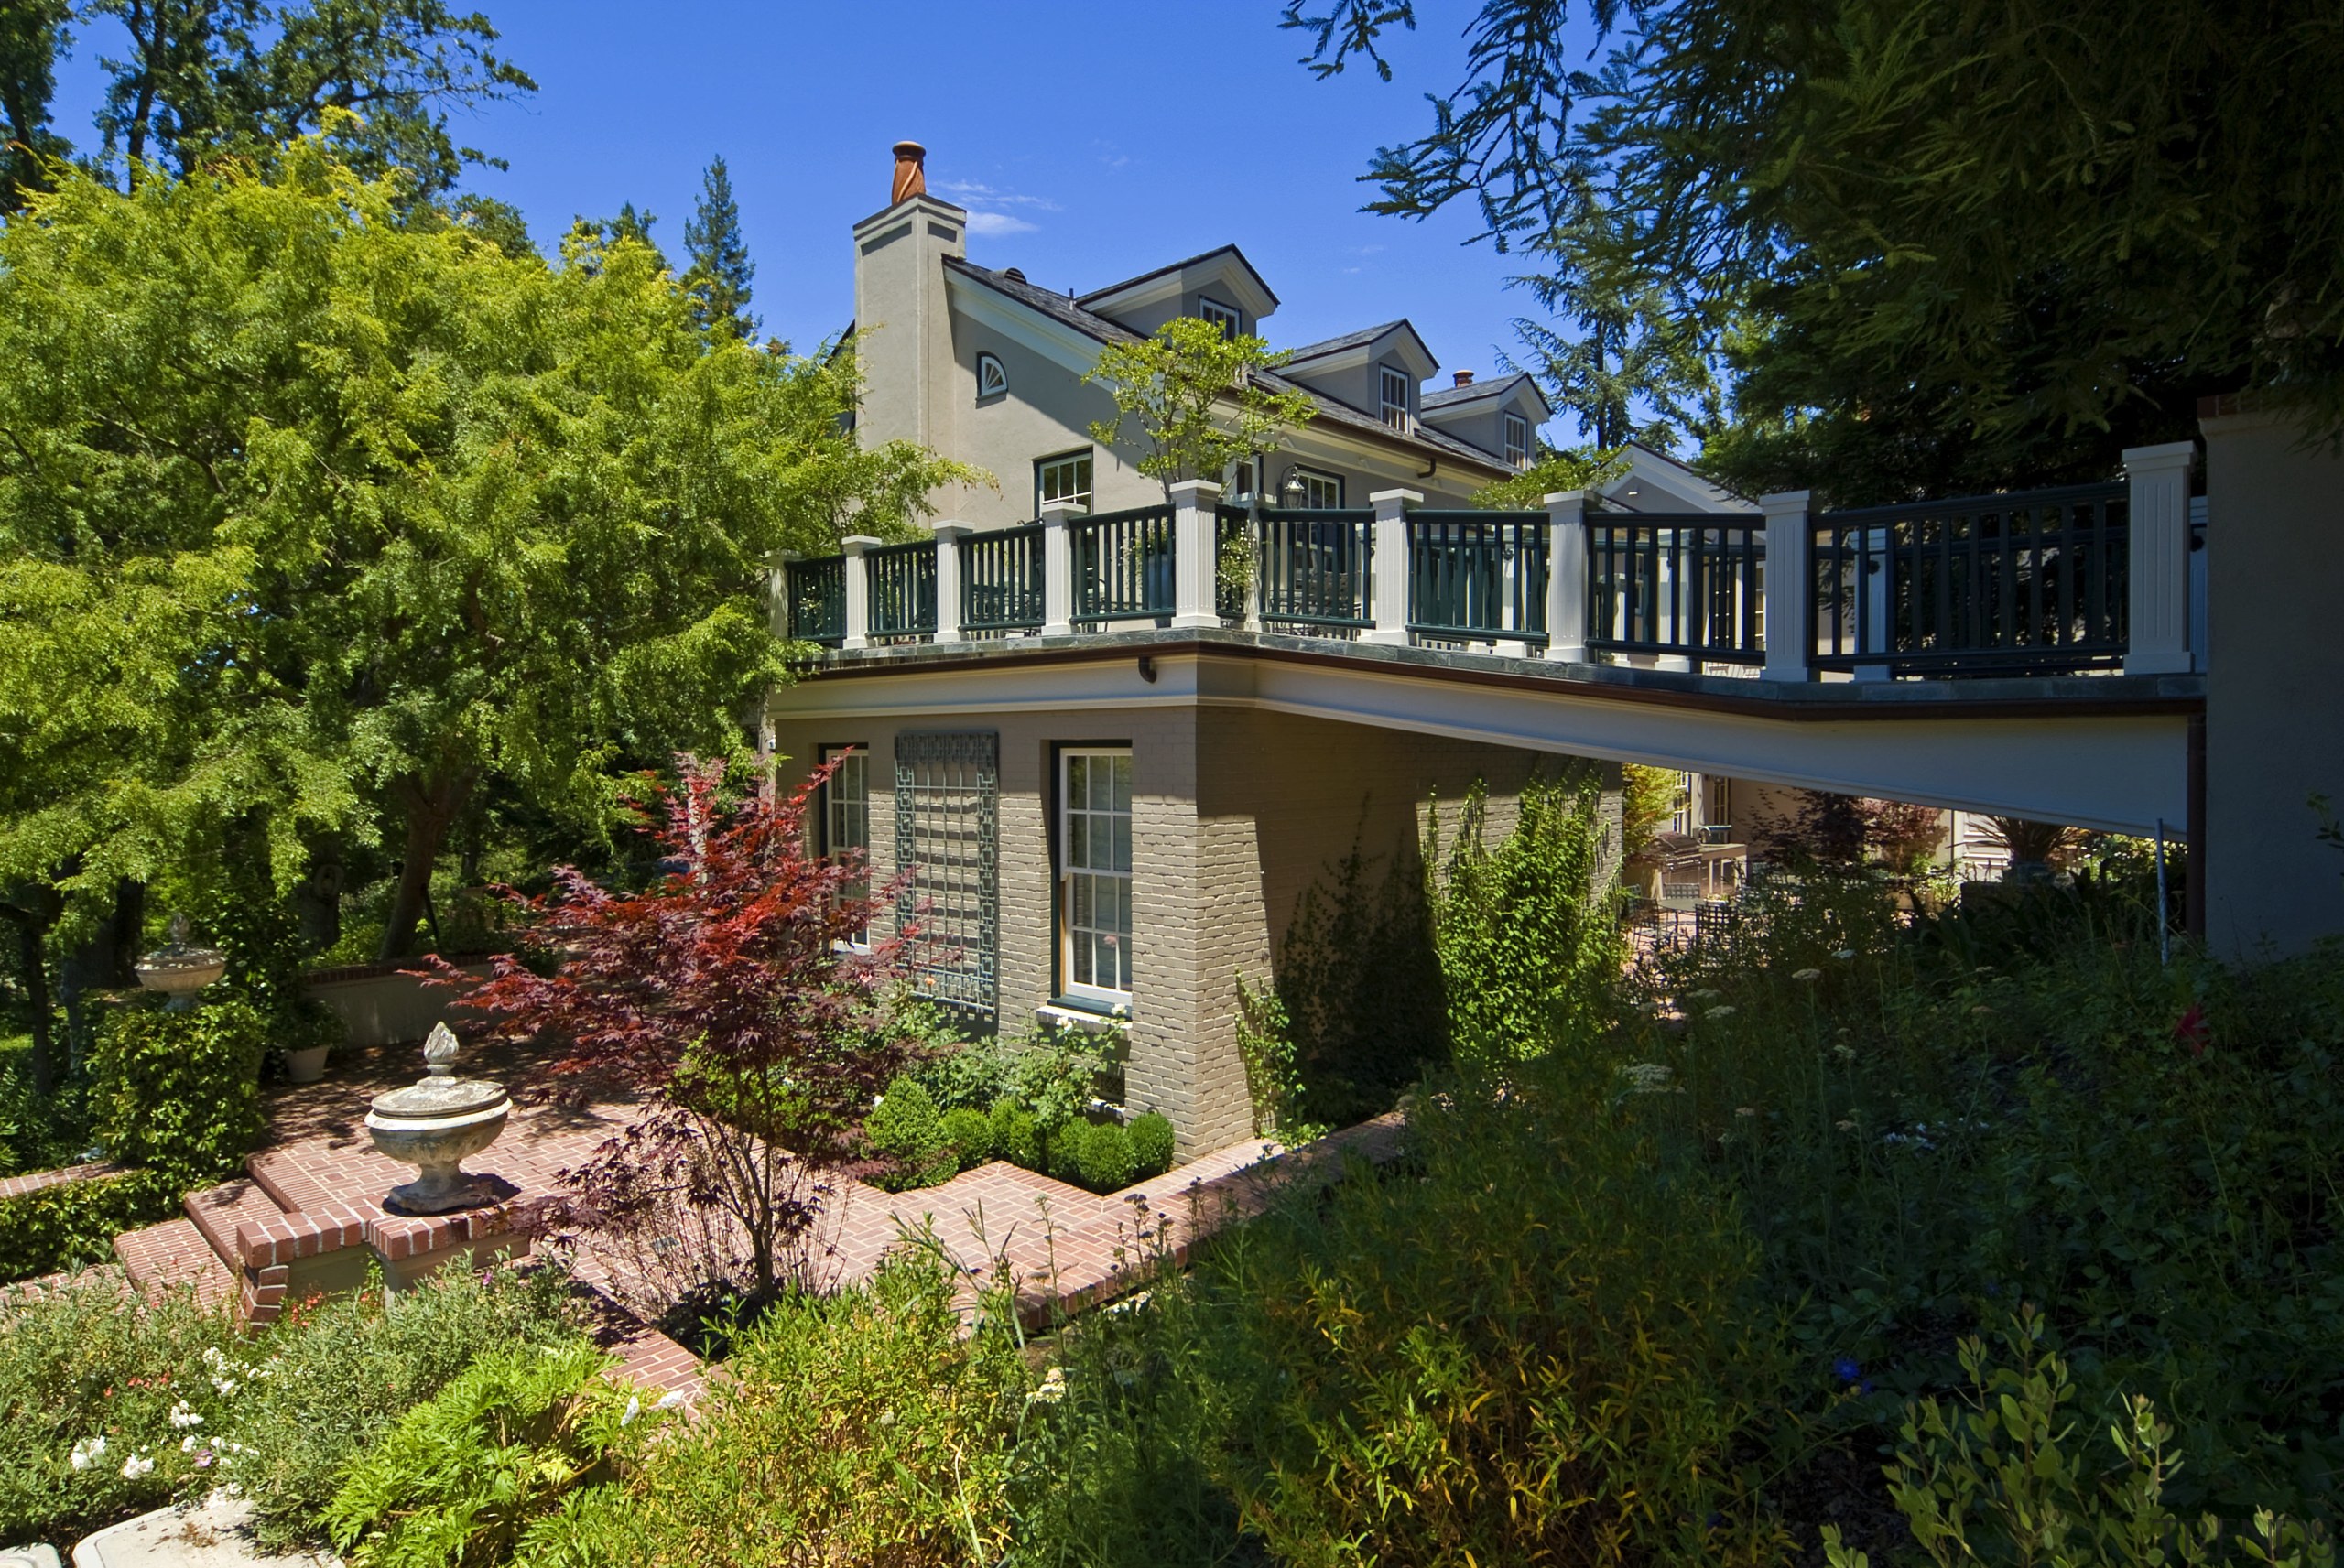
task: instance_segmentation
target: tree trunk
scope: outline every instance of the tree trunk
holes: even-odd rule
[[[407,806],[405,848],[393,900],[384,931],[379,957],[386,962],[410,955],[417,928],[426,913],[436,857],[450,826],[469,798],[476,775],[469,772],[430,781],[411,781],[396,792]]]
[[[94,1024],[86,1000],[92,993],[122,989],[136,983],[134,968],[144,925],[146,886],[124,878],[116,882],[113,907],[88,939],[64,956],[60,967],[60,992],[66,1014],[71,1068],[76,1071],[90,1044]]]
[[[20,895],[20,902],[0,903],[0,914],[16,925],[19,938],[22,968],[30,1013],[30,1073],[35,1095],[44,1099],[54,1092],[58,1082],[53,1004],[48,979],[45,935],[59,915],[58,900],[51,891],[40,888]]]

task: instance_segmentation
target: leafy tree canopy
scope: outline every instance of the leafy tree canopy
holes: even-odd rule
[[[1712,471],[1753,493],[1792,477],[1861,500],[1937,487],[2104,474],[2121,445],[2187,432],[2198,395],[2253,388],[2295,404],[2318,430],[2344,420],[2344,213],[2334,174],[2344,153],[2344,20],[2313,0],[2084,0],[2083,5],[1933,0],[1595,0],[1575,18],[1566,0],[1487,0],[1469,25],[1466,80],[1434,103],[1430,128],[1374,156],[1375,210],[1416,217],[1467,199],[1500,242],[1548,241],[1562,276],[1628,276],[1664,292],[1676,322],[1742,371],[1735,429],[1708,454]],[[1324,75],[1363,59],[1389,75],[1379,41],[1416,20],[1408,0],[1289,0],[1285,19],[1313,38],[1310,63]],[[1597,66],[1565,34],[1578,17],[1615,47]]]
[[[232,163],[124,194],[72,171],[0,232],[0,885],[25,879],[86,894],[209,852],[232,819],[264,813],[279,881],[299,875],[305,833],[401,834],[406,869],[385,950],[404,950],[442,833],[484,779],[589,825],[609,820],[620,773],[688,746],[718,755],[738,746],[754,696],[783,673],[760,593],[770,551],[829,549],[843,532],[899,530],[958,470],[902,444],[863,449],[840,427],[856,395],[852,363],[711,344],[693,327],[690,300],[641,244],[576,243],[559,265],[498,249],[461,222],[413,222],[404,181],[364,179],[315,137],[289,145],[264,168]]]
[[[1301,391],[1274,389],[1258,379],[1254,372],[1275,369],[1286,358],[1258,337],[1229,334],[1218,324],[1188,316],[1167,320],[1150,338],[1108,344],[1085,381],[1104,384],[1114,400],[1116,417],[1091,425],[1092,438],[1110,446],[1125,438],[1127,423],[1135,424],[1146,447],[1135,467],[1167,487],[1185,480],[1220,477],[1229,465],[1252,454],[1276,451],[1290,430],[1313,416],[1315,405]]]
[[[13,211],[21,204],[23,192],[45,185],[44,163],[65,156],[69,146],[50,128],[49,109],[54,88],[54,66],[67,41],[67,26],[71,11],[70,0],[15,0],[0,10],[0,212]]]

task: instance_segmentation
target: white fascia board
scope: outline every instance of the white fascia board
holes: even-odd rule
[[[1687,498],[1698,512],[1749,512],[1752,503],[1706,479],[1689,467],[1633,443],[1627,449],[1629,466],[1627,471],[1599,490],[1606,500],[1623,499],[1625,490],[1642,480]]]
[[[964,316],[1049,361],[1080,374],[1088,374],[1096,365],[1102,345],[1098,340],[982,285],[947,269],[946,277],[949,305]]]
[[[1476,462],[1490,480],[1510,477],[1514,472],[1493,453],[1473,460],[1450,452],[1427,448],[1418,451],[1401,451],[1339,423],[1312,419],[1290,434],[1276,457],[1290,457],[1308,465],[1315,447],[1324,460],[1359,468],[1371,468],[1412,479],[1421,476],[1427,464],[1437,465],[1433,477],[1454,472],[1472,473]]]
[[[1599,687],[1480,685],[1362,662],[1310,663],[1182,654],[1156,655],[1156,683],[1144,682],[1136,667],[1145,643],[1092,660],[1009,667],[976,664],[797,684],[772,694],[775,719],[929,717],[971,719],[1005,713],[1223,706],[1285,713],[1566,755],[1632,762],[2141,835],[2186,817],[2187,717],[2103,715],[1967,719],[1941,712],[1894,719],[1778,719],[1634,700]]]

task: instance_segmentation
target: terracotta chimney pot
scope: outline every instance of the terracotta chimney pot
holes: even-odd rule
[[[895,160],[892,184],[891,205],[926,192],[924,170],[925,147],[917,142],[906,140],[895,144],[893,150]]]
[[[1453,387],[1461,388],[1472,384],[1475,373],[1470,370],[1463,370],[1453,373]]]

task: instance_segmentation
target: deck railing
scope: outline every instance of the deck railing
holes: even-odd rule
[[[1764,661],[1764,519],[1760,515],[1606,514],[1587,517],[1590,592],[1586,645],[1592,650],[1684,657],[1699,662],[1762,665]]]
[[[1371,510],[1321,510],[1263,509],[1254,526],[1253,571],[1259,618],[1267,626],[1290,626],[1347,633],[1368,628],[1373,624],[1373,568],[1374,513]]]
[[[1045,558],[1043,524],[1036,523],[994,532],[971,534],[960,540],[961,599],[960,628],[968,633],[985,633],[1038,630],[1045,619]]]
[[[1550,527],[1547,514],[1418,510],[1406,516],[1409,632],[1438,641],[1545,643]]]
[[[933,540],[871,548],[864,553],[869,624],[868,635],[873,639],[903,640],[934,633],[937,627],[938,593],[936,545]]]
[[[940,534],[954,554],[939,561],[937,540],[898,546],[852,538],[848,556],[787,562],[779,584],[793,636],[829,645],[1073,632],[1144,620],[1186,630],[1229,623],[1391,643],[1410,642],[1560,657],[1680,657],[1699,665],[1763,666],[1769,679],[1798,681],[1827,672],[1858,677],[2202,669],[2185,462],[2152,448],[2139,470],[2141,488],[2116,483],[1809,515],[1799,493],[1767,498],[1764,514],[1589,513],[1581,496],[1556,497],[1551,513],[1409,510],[1406,497],[1380,494],[1373,510],[1251,509],[1214,504],[1209,484],[1175,486],[1176,503],[1084,517],[1054,512],[1040,522],[981,534],[956,524]],[[2133,566],[2144,537],[2159,578],[2145,583]]]
[[[2057,673],[2116,667],[2127,654],[2130,549],[2127,485],[2120,482],[1823,514],[1816,519],[1813,567],[1815,668],[1884,668],[1888,674]]]
[[[1082,517],[1066,524],[1072,571],[1072,621],[1079,625],[1167,617],[1174,612],[1174,513],[1171,507],[1148,507]]]

